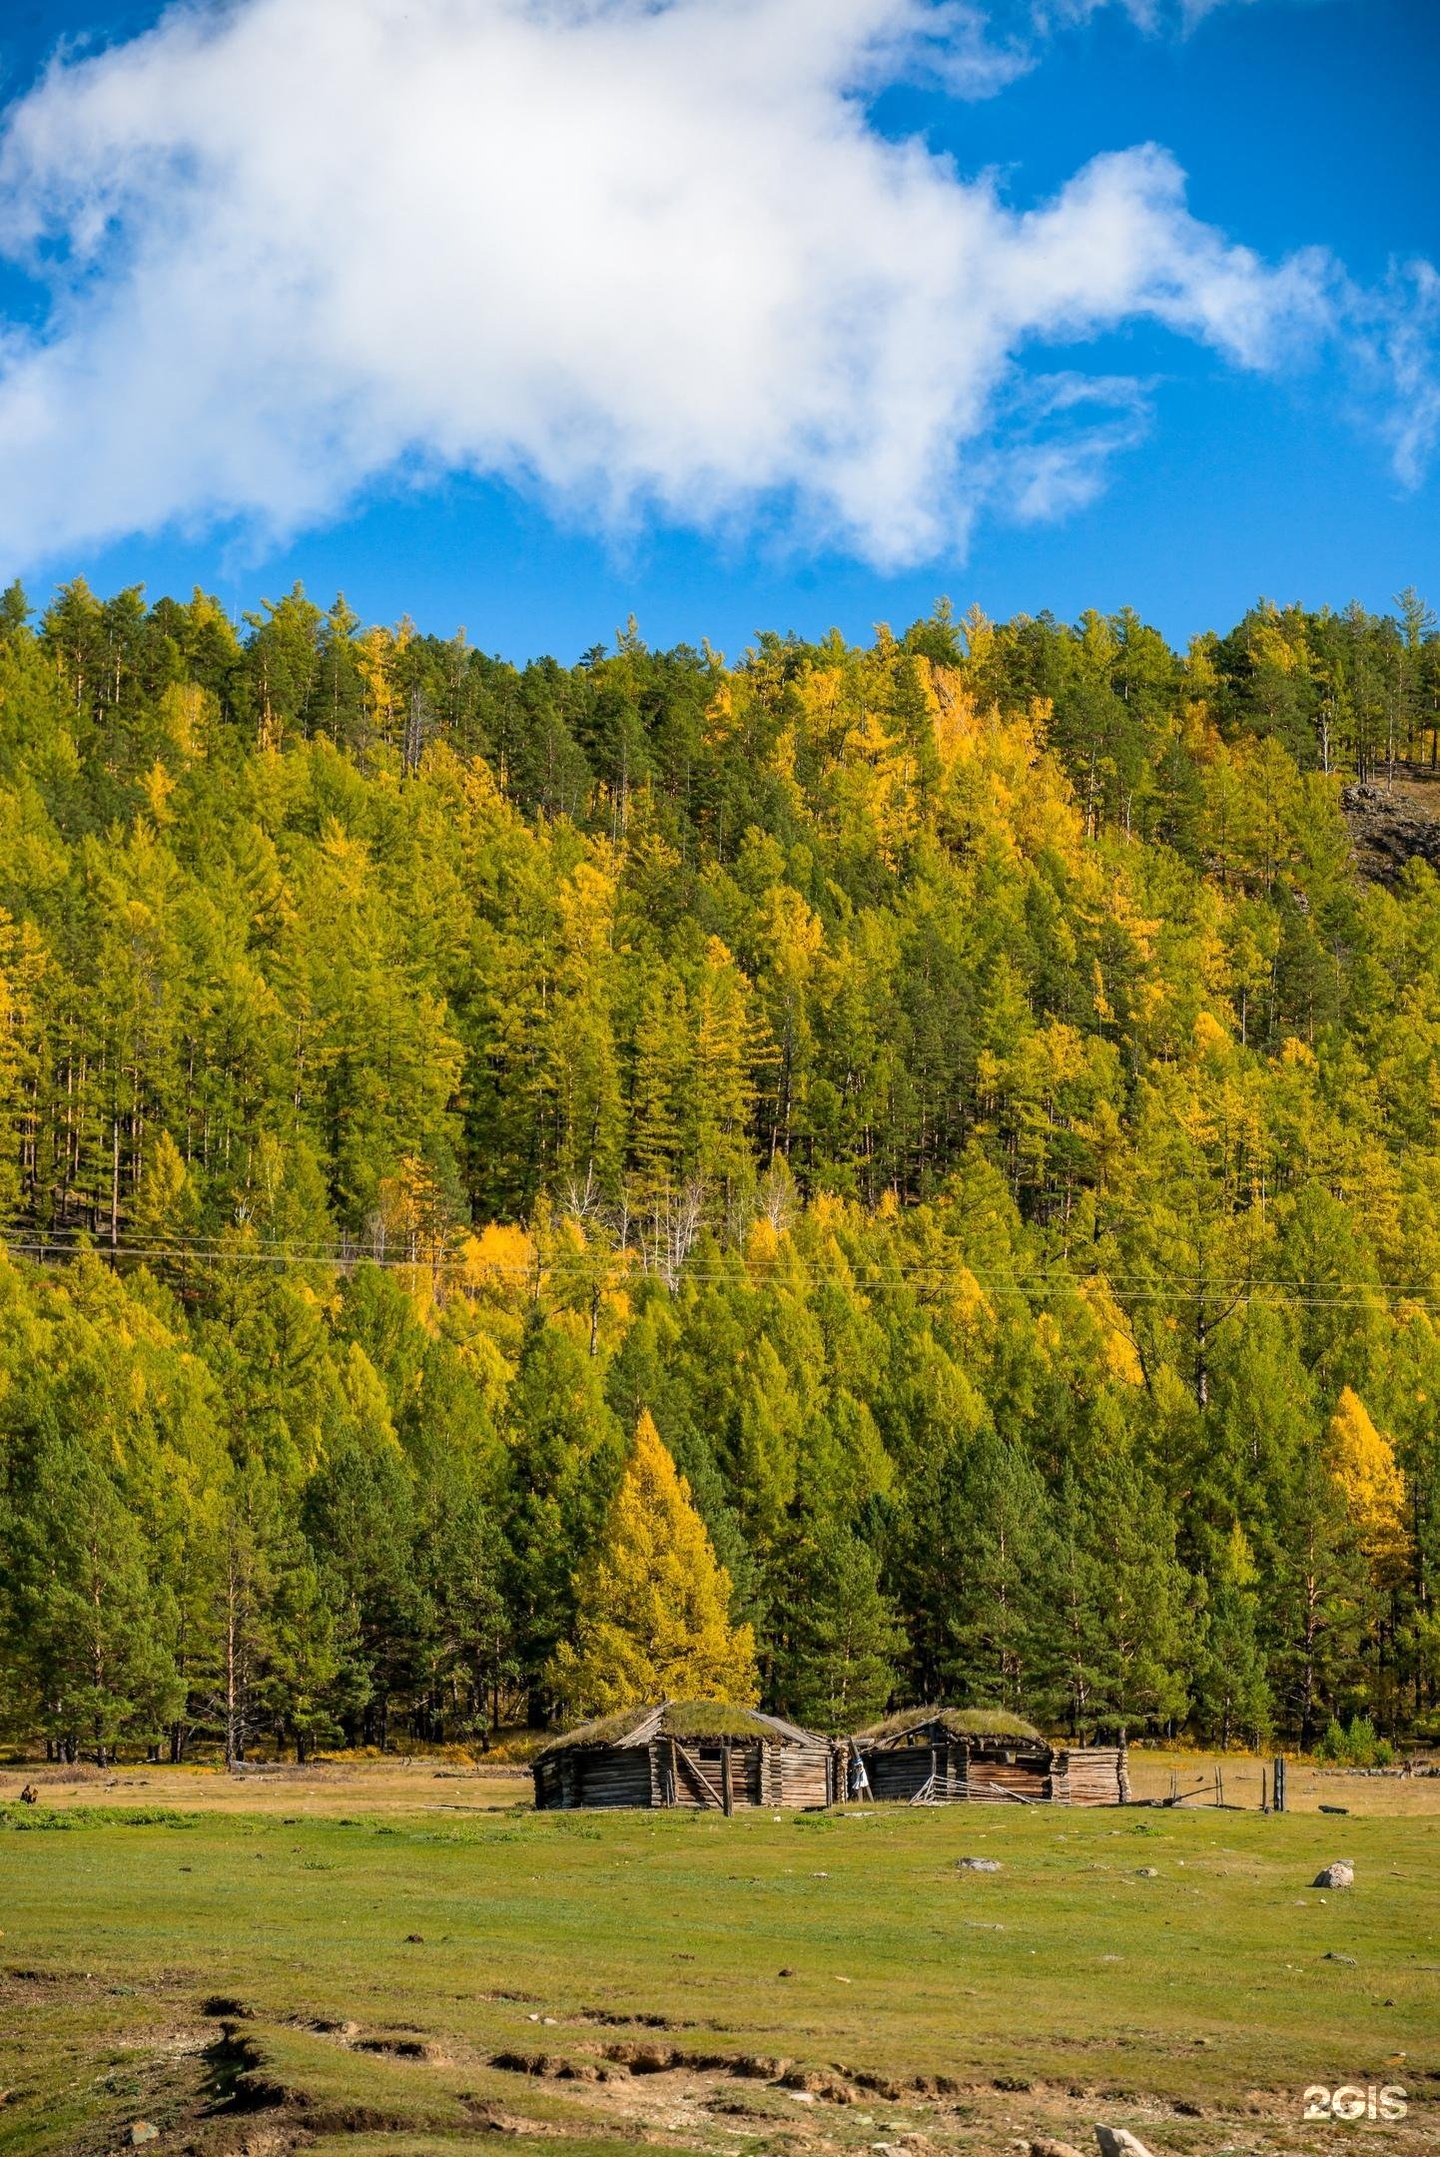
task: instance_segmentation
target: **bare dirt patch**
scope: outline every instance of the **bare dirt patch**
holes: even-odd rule
[[[1359,1817],[1399,1817],[1440,1813],[1440,1774],[1431,1758],[1418,1756],[1414,1765],[1406,1761],[1387,1769],[1344,1769],[1293,1758],[1286,1763],[1286,1805],[1289,1812],[1315,1813],[1323,1808],[1342,1809]],[[1250,1754],[1152,1750],[1132,1747],[1129,1757],[1130,1787],[1136,1800],[1163,1800],[1178,1793],[1186,1811],[1215,1805],[1217,1770],[1226,1807],[1257,1811],[1273,1792],[1271,1759]]]
[[[183,1812],[278,1815],[299,1819],[347,1814],[492,1813],[532,1801],[533,1779],[521,1768],[482,1765],[465,1769],[437,1766],[432,1759],[402,1759],[251,1767],[233,1771],[216,1766],[151,1766],[107,1772],[85,1765],[0,1770],[0,1803],[17,1801],[22,1787],[33,1786],[46,1807],[172,1807]]]

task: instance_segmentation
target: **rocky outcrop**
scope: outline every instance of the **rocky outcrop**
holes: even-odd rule
[[[1440,871],[1440,784],[1434,785],[1435,810],[1418,797],[1432,792],[1430,785],[1411,780],[1394,786],[1368,781],[1349,786],[1342,795],[1342,803],[1353,842],[1357,868],[1367,880],[1394,887],[1408,862],[1418,857]]]

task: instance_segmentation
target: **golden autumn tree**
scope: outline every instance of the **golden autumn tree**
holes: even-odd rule
[[[605,1713],[667,1697],[753,1704],[759,1698],[752,1627],[730,1622],[731,1577],[716,1557],[706,1529],[648,1411],[640,1416],[631,1456],[594,1556],[577,1576],[578,1639],[559,1647],[549,1672],[556,1697],[570,1713]]]
[[[1376,1427],[1361,1397],[1348,1385],[1342,1389],[1328,1432],[1332,1470],[1376,1580],[1391,1581],[1403,1573],[1408,1541],[1404,1518],[1405,1485],[1389,1439]]]

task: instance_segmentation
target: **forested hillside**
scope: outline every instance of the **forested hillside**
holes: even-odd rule
[[[13,1740],[73,1748],[476,1740],[495,1716],[556,1713],[599,1536],[644,1410],[684,1475],[755,1640],[766,1702],[805,1720],[853,1724],[893,1699],[1001,1700],[1056,1728],[1314,1740],[1367,1714],[1383,1734],[1435,1728],[1440,1667],[1440,879],[1417,861],[1391,891],[1357,877],[1341,804],[1343,782],[1432,769],[1440,736],[1440,642],[1412,594],[1392,619],[1265,608],[1179,656],[1136,618],[930,620],[864,649],[763,636],[741,663],[639,641],[518,670],[456,641],[375,629],[293,594],[235,631],[216,602],[97,598],[71,584],[37,623],[17,588],[0,605],[0,1287],[0,1717]]]

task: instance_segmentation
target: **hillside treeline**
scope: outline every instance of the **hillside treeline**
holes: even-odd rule
[[[1057,1729],[1189,1730],[1215,1741],[1433,1728],[1440,1684],[1440,880],[1416,862],[1393,892],[1357,880],[1339,795],[1345,777],[1428,773],[1440,747],[1440,643],[1411,593],[1392,618],[1260,608],[1180,655],[1136,618],[928,620],[862,649],[766,636],[733,667],[709,650],[648,651],[633,628],[567,670],[316,610],[298,590],[236,630],[213,600],[98,599],[76,582],[36,621],[17,587],[0,604],[0,1288],[0,1719],[14,1741],[76,1749],[470,1741],[515,1712],[547,1718],[583,1584],[645,1411],[685,1478],[755,1640],[766,1702],[807,1721],[852,1725],[892,1700],[1002,1701]]]

